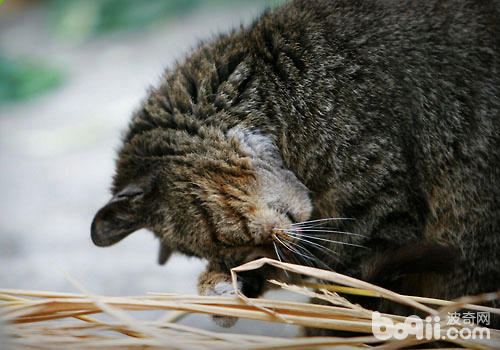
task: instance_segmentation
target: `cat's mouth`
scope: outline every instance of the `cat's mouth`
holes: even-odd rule
[[[262,244],[264,245],[245,246],[233,247],[225,248],[220,251],[222,257],[232,257],[228,260],[233,260],[232,267],[238,266],[251,261],[266,257],[269,258],[276,259],[277,257],[274,249],[273,244]]]
[[[294,246],[296,243],[295,238],[287,236],[285,233],[279,231],[277,232],[273,232],[272,237],[272,241],[265,244],[233,247],[224,248],[220,251],[222,256],[230,256],[234,258],[238,261],[235,266],[239,265],[262,258],[267,258],[276,259],[282,261],[289,261],[291,257],[295,254],[295,250]]]

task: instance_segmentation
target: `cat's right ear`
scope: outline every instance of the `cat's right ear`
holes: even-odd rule
[[[109,246],[116,243],[138,229],[142,228],[140,209],[140,204],[143,194],[143,190],[139,186],[131,185],[126,187],[111,198],[112,199],[96,213],[91,226],[91,238],[94,244],[102,247]]]

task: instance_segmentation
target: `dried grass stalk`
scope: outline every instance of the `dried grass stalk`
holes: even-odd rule
[[[147,296],[123,297],[98,296],[85,292],[80,294],[6,289],[0,289],[0,317],[6,323],[4,327],[16,349],[235,349],[324,349],[334,347],[350,349],[359,349],[373,346],[390,349],[428,342],[411,337],[400,341],[390,340],[382,342],[372,335],[371,321],[372,311],[351,303],[336,292],[381,297],[413,307],[429,315],[438,316],[463,308],[499,313],[500,310],[475,304],[498,297],[499,292],[477,297],[462,298],[456,302],[401,295],[366,282],[330,271],[276,261],[268,258],[263,258],[232,269],[233,282],[236,286],[238,272],[255,269],[267,264],[292,272],[342,285],[307,285],[321,290],[313,291],[302,286],[290,285],[275,281],[269,281],[287,290],[328,301],[330,305],[322,305],[276,300],[250,299],[240,294],[238,298],[155,293]],[[288,339],[240,334],[217,333],[174,323],[186,313],[202,313],[276,322],[282,322],[309,327],[315,327],[366,333],[361,337],[320,337]],[[491,329],[489,339],[454,340],[454,344],[480,349],[492,348],[500,345],[500,331]],[[171,310],[168,314],[155,321],[137,320],[127,310]],[[404,317],[396,315],[383,314],[396,324],[404,326]],[[113,321],[105,321],[89,315],[106,314],[112,316]],[[423,304],[440,305],[440,310]],[[445,332],[447,325],[443,324],[441,328]]]

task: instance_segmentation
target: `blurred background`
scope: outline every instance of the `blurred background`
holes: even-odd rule
[[[92,293],[110,295],[143,295],[148,292],[196,293],[197,277],[204,267],[205,261],[174,255],[166,266],[157,266],[158,243],[149,232],[139,231],[111,248],[97,248],[91,243],[89,229],[94,214],[109,198],[109,188],[113,172],[115,153],[132,112],[139,104],[148,86],[157,83],[163,70],[187,55],[199,40],[252,21],[266,8],[282,4],[284,0],[56,0],[47,1],[5,0],[0,4],[0,288],[33,289],[78,292],[65,275],[69,275],[80,282]],[[289,336],[297,333],[296,327],[242,320],[229,331],[281,336]],[[183,319],[183,323],[221,332],[208,316],[193,315]]]

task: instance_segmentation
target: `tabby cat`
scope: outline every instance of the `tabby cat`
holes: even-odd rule
[[[160,84],[149,91],[146,99],[134,114],[120,150],[112,187],[112,199],[98,211],[91,226],[91,238],[97,246],[110,246],[141,227],[151,230],[160,239],[160,263],[165,263],[173,251],[210,261],[199,281],[200,294],[233,294],[228,269],[261,256],[333,270],[383,285],[402,293],[451,299],[463,295],[499,290],[500,282],[500,7],[497,0],[366,0],[296,1],[266,12],[252,24],[200,44],[185,61],[166,71]],[[240,288],[247,296],[256,297],[266,290],[268,277],[288,278],[270,267],[243,276]],[[218,322],[228,327],[234,323],[232,319],[218,317]]]

